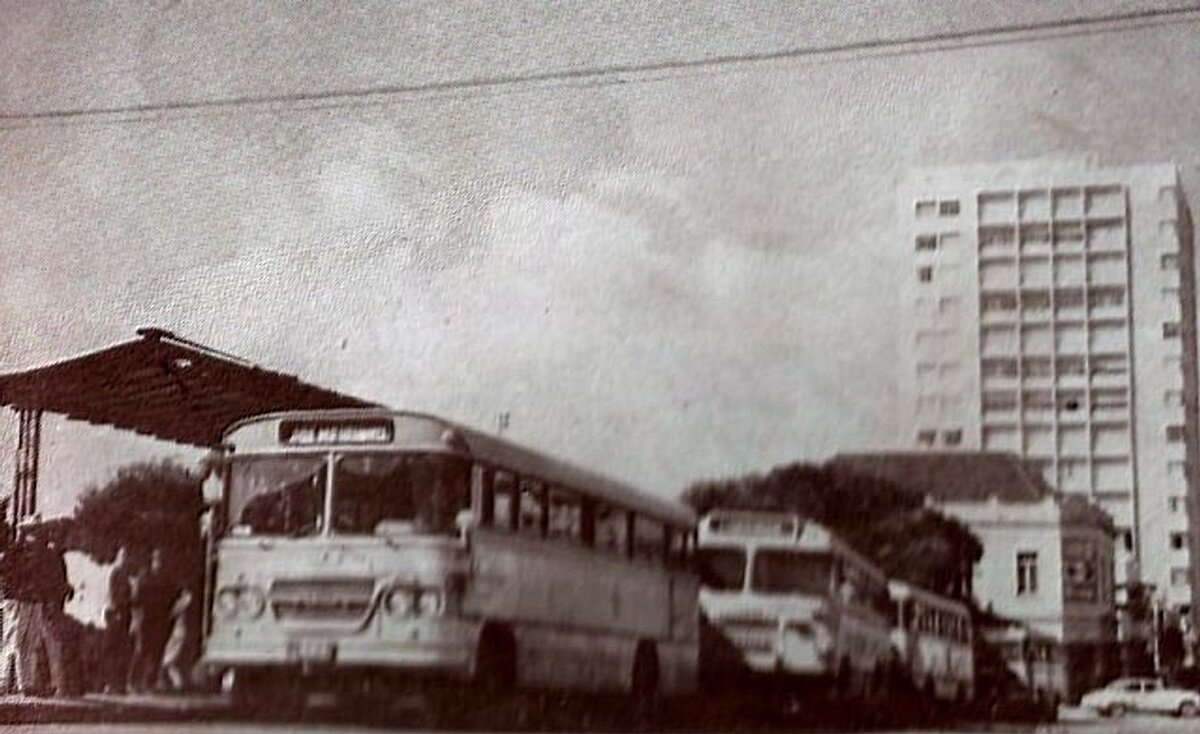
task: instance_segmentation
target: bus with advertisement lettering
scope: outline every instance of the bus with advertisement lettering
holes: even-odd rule
[[[766,677],[802,691],[866,696],[885,689],[892,664],[887,586],[884,574],[827,528],[792,514],[715,510],[700,519],[697,563],[701,576],[700,606],[708,625],[740,655],[745,671],[756,679]]]
[[[226,430],[220,516],[213,546],[204,664],[246,700],[329,680],[353,687],[387,691],[412,680],[457,680],[492,692],[519,688],[673,694],[694,689],[698,662],[698,582],[690,567],[695,537],[695,519],[690,509],[501,439],[430,415],[376,409],[285,412],[243,420]]]
[[[963,703],[973,698],[975,673],[973,622],[970,608],[963,602],[939,595],[902,581],[892,579],[887,586],[894,606],[893,642],[906,675],[916,689],[929,698]]]

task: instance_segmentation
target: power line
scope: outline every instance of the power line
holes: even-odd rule
[[[775,61],[849,55],[852,60],[872,54],[904,55],[1023,42],[1045,38],[1103,34],[1200,20],[1200,4],[1176,7],[1138,10],[1119,13],[1012,24],[975,29],[783,49],[775,51],[580,68],[364,88],[222,98],[0,114],[0,131],[79,124],[119,124],[174,119],[176,113],[185,118],[210,114],[227,115],[245,108],[259,108],[265,112],[276,112],[280,108],[320,110],[388,104],[396,97],[511,91],[525,86],[558,82],[588,86],[603,86],[661,81],[682,74]]]

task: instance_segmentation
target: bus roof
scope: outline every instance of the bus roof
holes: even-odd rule
[[[944,596],[922,588],[901,580],[891,579],[888,583],[889,594],[893,600],[898,602],[908,599],[914,599],[925,604],[960,613],[969,613],[970,608],[963,601]]]
[[[716,508],[705,514],[699,521],[699,542],[701,546],[729,544],[751,544],[759,548],[783,549],[788,548],[828,551],[852,558],[863,567],[869,568],[874,575],[882,578],[886,575],[876,564],[827,527],[796,513],[738,510]]]
[[[435,426],[443,430],[453,431],[453,435],[443,438],[435,448],[464,454],[485,464],[501,468],[557,486],[571,489],[677,526],[694,527],[696,520],[694,512],[683,503],[659,498],[624,483],[522,446],[431,414],[383,409],[341,409],[324,411],[293,411],[265,414],[241,420],[228,427],[224,434],[227,440],[234,433],[257,424],[293,419],[359,420],[389,418],[398,425],[404,420]],[[432,448],[427,440],[420,448]],[[392,448],[404,446],[393,442]]]
[[[803,535],[806,543],[823,544],[827,542],[825,529],[819,525],[808,521],[793,513],[764,512],[759,511],[714,509],[704,515],[700,522],[702,534],[708,538],[723,538],[764,543],[795,544],[800,542]]]

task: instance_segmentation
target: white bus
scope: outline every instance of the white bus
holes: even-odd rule
[[[697,557],[701,573],[700,607],[709,621],[739,652],[748,672],[807,683],[814,692],[828,690],[831,685],[841,694],[860,695],[883,689],[892,662],[886,581],[882,572],[827,529],[794,515],[716,510],[701,519]]]
[[[245,420],[227,429],[222,526],[213,554],[210,615],[202,659],[238,692],[251,697],[325,679],[388,691],[400,679],[454,678],[493,690],[520,687],[580,691],[686,692],[695,687],[698,659],[697,581],[689,568],[695,517],[684,505],[656,498],[508,442],[428,415],[378,410],[335,410],[273,414]]]
[[[966,604],[922,589],[905,582],[893,580],[889,582],[889,592],[895,607],[893,638],[901,663],[914,686],[931,698],[963,702],[974,696],[974,644],[971,612]]]

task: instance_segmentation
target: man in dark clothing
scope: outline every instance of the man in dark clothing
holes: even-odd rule
[[[179,589],[165,571],[161,550],[156,549],[152,552],[149,566],[141,569],[133,576],[131,586],[131,622],[130,629],[133,645],[133,651],[129,675],[129,689],[135,692],[147,692],[160,687],[161,664],[165,647],[171,632],[173,621],[171,613]]]
[[[51,685],[58,696],[76,696],[80,693],[70,627],[62,607],[72,593],[62,553],[41,539],[35,528],[25,532],[19,543],[6,554],[8,595],[17,602],[17,623],[16,636],[18,685],[24,693],[40,692],[40,664],[43,659],[48,663]]]

